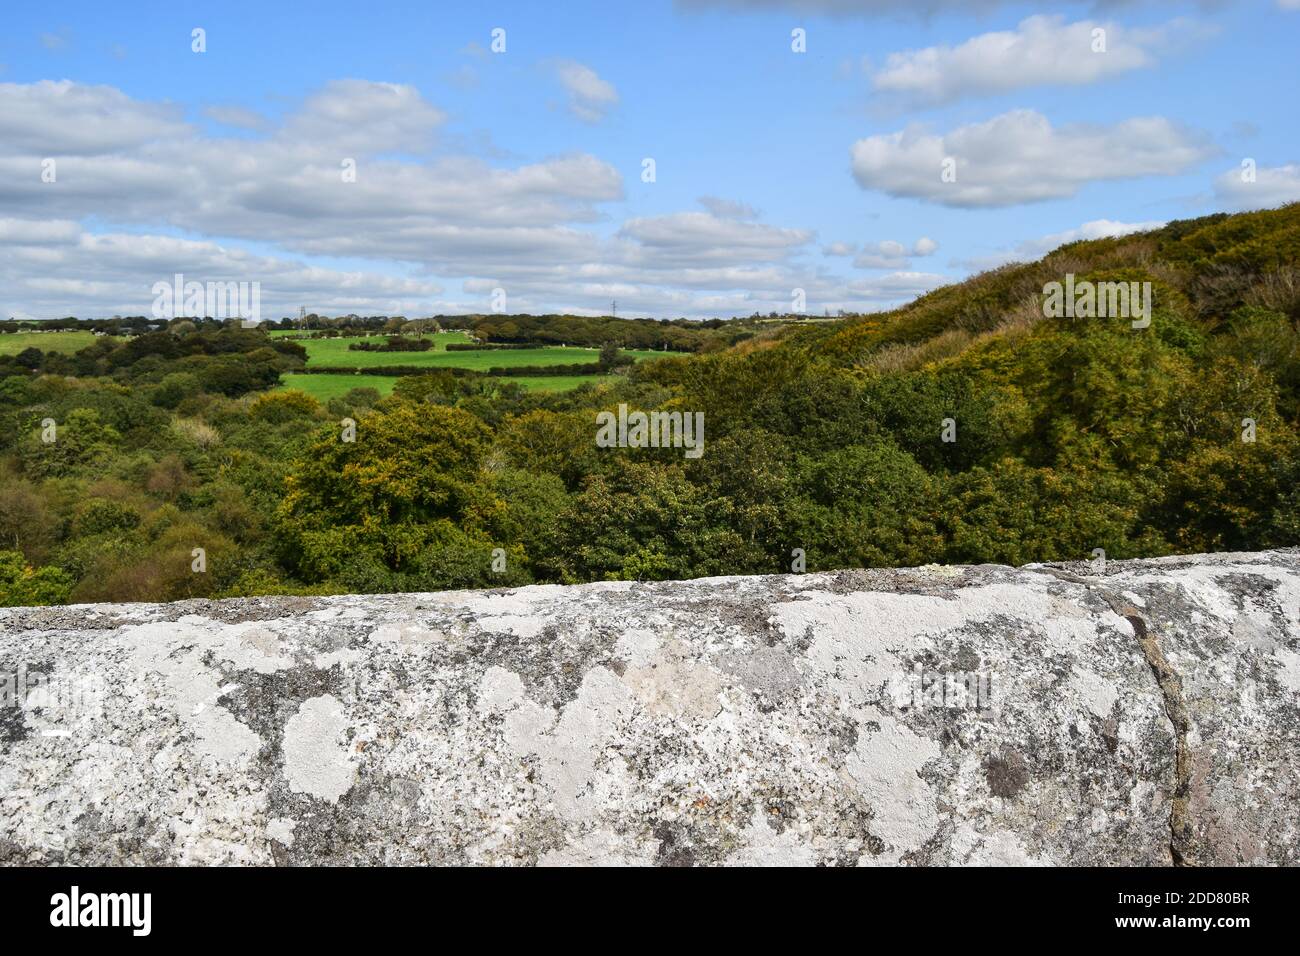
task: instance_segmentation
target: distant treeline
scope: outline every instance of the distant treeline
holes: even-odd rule
[[[598,362],[531,366],[492,367],[486,370],[457,367],[439,367],[436,371],[447,371],[458,377],[488,376],[496,377],[581,376],[604,374],[614,368],[629,366],[635,361],[632,356],[621,355],[608,367]],[[393,376],[426,375],[436,370],[427,366],[393,365],[368,367],[344,366],[312,366],[297,370],[305,374],[356,374],[378,376]]]
[[[262,330],[214,325],[201,329],[192,328],[179,335],[170,331],[151,332],[122,338],[104,336],[72,355],[30,347],[14,355],[0,355],[0,378],[38,374],[84,378],[109,378],[121,384],[156,384],[170,381],[169,387],[187,392],[203,391],[234,397],[278,384],[280,373],[300,368],[306,362],[306,350],[292,342],[268,337]]]
[[[408,338],[400,336],[391,336],[385,341],[380,343],[362,342],[356,342],[349,344],[348,349],[355,351],[382,352],[424,352],[433,348],[434,343],[432,339]]]
[[[652,319],[623,319],[610,316],[595,317],[564,315],[493,315],[441,316],[411,320],[401,317],[349,317],[332,318],[309,315],[302,319],[288,319],[268,324],[270,328],[315,330],[325,335],[369,334],[374,332],[405,333],[435,329],[446,331],[463,331],[477,340],[454,348],[467,351],[487,347],[530,347],[560,345],[593,348],[612,342],[623,348],[683,352],[719,351],[753,336],[760,327],[757,318],[724,320]]]
[[[798,324],[807,320],[801,316],[752,316],[745,318],[697,320],[596,317],[555,314],[437,316],[413,319],[402,316],[353,316],[332,317],[309,314],[305,316],[264,321],[260,327],[267,330],[296,330],[316,338],[385,333],[392,335],[461,330],[478,341],[459,347],[464,350],[486,347],[530,347],[556,345],[597,348],[610,341],[625,349],[690,353],[717,352],[751,338],[776,324]],[[87,320],[72,317],[38,322],[0,322],[3,331],[62,330],[87,330],[116,335],[138,335],[186,324],[202,330],[240,326],[240,321],[199,318],[164,320],[142,316]]]

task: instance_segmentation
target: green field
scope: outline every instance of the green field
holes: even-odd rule
[[[485,371],[493,367],[504,367],[583,364],[597,362],[600,350],[591,348],[545,346],[534,348],[447,352],[447,344],[472,342],[466,333],[454,331],[434,334],[435,347],[427,352],[370,352],[348,350],[348,344],[360,341],[382,342],[383,335],[295,340],[307,350],[309,366],[357,368],[360,374],[284,375],[281,388],[297,388],[324,402],[341,396],[354,387],[375,387],[385,396],[392,392],[397,377],[364,374],[363,369],[385,366],[416,366],[434,369],[456,367]],[[95,335],[86,331],[0,333],[0,355],[15,355],[29,347],[71,354],[94,343]],[[554,376],[502,377],[501,381],[512,381],[529,390],[562,391],[606,380],[607,376],[558,375]],[[660,357],[662,353],[646,350],[623,350],[638,360]],[[286,338],[300,333],[289,330],[274,330],[269,333],[276,338]]]
[[[493,367],[509,367],[592,363],[599,359],[599,349],[549,346],[525,349],[507,349],[476,351],[446,351],[446,344],[469,342],[468,337],[458,332],[436,334],[434,348],[426,352],[375,352],[350,350],[348,346],[356,342],[383,342],[384,336],[297,340],[308,351],[308,366],[371,368],[383,366],[425,366],[432,368],[462,367],[484,371]],[[655,357],[660,353],[630,350],[625,353],[640,359]]]
[[[30,347],[34,347],[44,352],[58,352],[71,354],[92,344],[96,338],[93,332],[84,331],[24,332],[0,333],[0,355],[15,355]]]
[[[413,366],[435,369],[455,367],[485,372],[491,368],[586,364],[598,362],[599,349],[551,346],[521,349],[498,349],[478,351],[446,351],[447,344],[471,342],[464,332],[443,332],[433,336],[435,347],[426,352],[374,352],[349,350],[350,343],[366,341],[382,342],[384,335],[294,340],[308,351],[308,367],[355,368],[361,370],[385,366]],[[387,396],[392,390],[394,378],[368,374],[363,382],[349,374],[327,374],[295,377],[292,385],[323,401],[340,396],[353,387],[374,386]],[[530,390],[559,391],[602,380],[602,376],[557,375],[507,378]],[[647,350],[623,350],[638,361],[661,357],[661,353]],[[275,330],[272,335],[281,338],[296,334],[286,330]]]
[[[341,338],[300,338],[294,340],[309,350],[321,345],[340,347],[347,352],[347,342],[364,342],[367,336],[348,336]],[[433,338],[433,351],[441,351],[449,345],[461,344],[466,346],[474,340],[463,332],[440,332],[436,334],[429,334],[424,338]],[[288,338],[305,334],[295,329],[271,329],[267,331],[271,338]],[[387,333],[376,333],[368,338],[373,342],[381,342],[387,337]],[[342,346],[337,345],[342,341]]]
[[[374,387],[384,396],[390,395],[399,377],[395,376],[371,375],[363,374],[290,374],[282,376],[282,383],[277,390],[293,389],[302,391],[322,402],[345,395],[351,388]],[[516,383],[529,390],[550,391],[566,391],[584,384],[593,384],[608,380],[608,376],[535,376],[531,377],[499,377],[495,381]]]

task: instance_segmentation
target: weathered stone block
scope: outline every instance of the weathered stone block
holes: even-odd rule
[[[0,861],[7,863],[906,864],[1296,864],[1300,807],[1300,552],[1290,551],[1114,562],[1098,577],[1087,566],[955,567],[410,595],[289,598],[0,610],[0,668],[13,692],[0,710]]]

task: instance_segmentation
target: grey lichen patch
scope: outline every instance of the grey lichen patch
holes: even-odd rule
[[[939,826],[938,793],[920,774],[927,762],[939,756],[940,748],[936,742],[918,735],[885,716],[879,723],[873,722],[871,728],[860,728],[857,746],[845,762],[847,775],[857,784],[873,812],[872,832],[895,858],[920,847]]]
[[[294,843],[294,830],[297,824],[295,820],[277,817],[267,821],[266,831],[268,838],[288,848],[292,847]]]
[[[395,641],[401,644],[422,644],[446,640],[446,635],[440,631],[436,630],[411,622],[396,622],[383,625],[372,632],[370,638],[375,641]]]
[[[344,705],[336,698],[329,694],[304,701],[285,727],[283,748],[284,758],[284,774],[292,791],[308,794],[331,803],[336,802],[351,787],[355,777],[355,771],[345,737],[348,723]]]
[[[749,825],[742,833],[742,845],[724,861],[729,866],[768,866],[777,867],[814,865],[817,861],[815,851],[806,839],[792,829],[774,827],[769,821],[767,814],[757,809]]]
[[[798,658],[784,647],[764,645],[746,649],[728,649],[717,656],[716,663],[721,671],[733,677],[742,688],[767,703],[775,704],[793,695],[804,682],[804,676],[798,667]]]
[[[652,714],[689,720],[714,717],[721,709],[719,697],[724,685],[717,672],[707,664],[694,658],[689,649],[679,639],[669,636],[645,663],[628,667],[623,674],[623,679],[642,705]]]
[[[930,568],[409,595],[277,598],[0,611],[0,661],[45,661],[58,674],[92,674],[112,688],[99,714],[12,708],[0,715],[0,863],[611,865],[817,864],[821,865],[1300,863],[1300,553],[1286,552],[1110,562],[1101,577],[1084,561],[1071,566]],[[899,677],[965,675],[991,673],[992,700],[891,694]]]
[[[184,619],[177,622],[166,622],[129,626],[123,631],[123,639],[130,652],[134,666],[160,678],[165,688],[164,696],[172,711],[194,736],[200,752],[226,765],[244,766],[260,749],[263,740],[218,702],[234,688],[222,683],[223,673],[209,663],[211,652],[239,644],[236,634],[219,634],[203,620]],[[258,658],[265,658],[259,652],[253,651]],[[232,651],[233,656],[241,656],[238,651]]]

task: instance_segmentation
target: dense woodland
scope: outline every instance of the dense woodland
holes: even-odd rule
[[[938,290],[897,311],[809,325],[699,324],[588,320],[593,341],[700,352],[638,363],[613,381],[560,394],[528,393],[514,384],[449,373],[404,376],[388,399],[362,388],[324,406],[300,392],[270,392],[282,373],[303,366],[303,348],[263,332],[196,323],[96,343],[73,356],[30,351],[0,359],[0,603],[23,604],[287,593],[373,592],[790,571],[793,548],[806,551],[807,569],[1082,559],[1102,547],[1110,558],[1300,545],[1300,205],[1279,210],[1175,222],[1156,232],[1064,246],[1037,263],[1011,265]],[[1155,308],[1151,327],[1137,331],[1121,319],[1043,319],[1041,290],[1070,272],[1078,279],[1151,281]],[[638,409],[705,412],[705,452],[696,460],[675,449],[597,448],[594,415],[622,404]],[[538,340],[516,317],[479,317],[471,323],[483,341]],[[345,417],[356,422],[356,441],[343,441]],[[941,441],[945,419],[954,420],[956,441]],[[194,548],[204,548],[206,569],[193,571]],[[505,571],[492,567],[496,548],[506,552]]]

